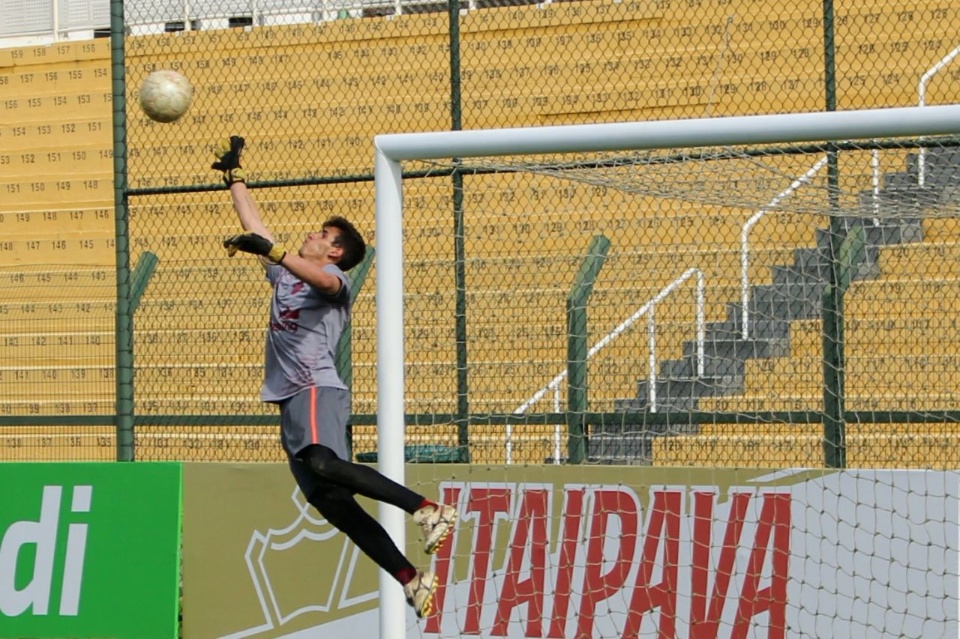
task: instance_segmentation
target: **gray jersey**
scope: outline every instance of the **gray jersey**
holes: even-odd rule
[[[267,265],[266,275],[273,288],[270,310],[270,322],[266,336],[264,381],[261,391],[261,399],[270,402],[283,400],[313,386],[346,389],[335,368],[335,355],[337,344],[349,318],[350,310],[349,282],[343,272],[334,264],[324,266],[326,272],[336,275],[344,283],[336,297],[322,294],[279,265]]]

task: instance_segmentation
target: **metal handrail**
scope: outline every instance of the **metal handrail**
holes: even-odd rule
[[[941,70],[953,61],[960,53],[960,45],[959,45],[942,58],[922,75],[918,84],[918,106],[922,107],[926,106],[926,87],[930,80]],[[921,146],[918,156],[918,185],[922,187],[925,183],[925,163],[926,149]]]
[[[656,366],[655,309],[657,304],[665,298],[682,283],[694,275],[697,277],[696,300],[696,371],[698,377],[702,377],[704,373],[705,317],[705,280],[702,270],[695,268],[690,268],[666,287],[631,317],[638,318],[649,310],[647,317],[649,356],[648,385],[648,405],[651,412],[656,412]]]
[[[662,289],[653,297],[590,348],[587,353],[587,361],[594,355],[625,331],[640,318],[649,313],[648,322],[648,342],[650,346],[650,365],[649,378],[653,389],[656,377],[655,336],[652,320],[655,306],[686,280],[695,275],[697,276],[696,315],[697,337],[697,374],[702,377],[704,369],[705,317],[705,282],[702,270],[695,268],[690,268]],[[551,390],[554,395],[554,412],[561,413],[561,398],[560,387],[569,372],[565,369],[559,373],[546,385],[540,389],[513,411],[516,414],[523,414]],[[554,462],[560,464],[561,449],[560,425],[554,431]],[[506,463],[512,463],[512,448],[508,437],[506,448]],[[655,389],[652,396],[651,411],[655,413]]]
[[[774,207],[802,186],[810,182],[815,175],[828,162],[828,157],[824,156],[800,177],[796,179],[783,191],[776,196],[765,206],[747,220],[741,230],[741,295],[742,327],[741,332],[743,339],[749,339],[749,308],[750,294],[749,271],[749,234],[752,228]]]

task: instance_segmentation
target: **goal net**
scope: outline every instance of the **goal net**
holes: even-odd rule
[[[956,268],[957,107],[826,114],[385,136],[377,138],[377,428],[381,469],[400,478],[412,444],[446,436],[456,446],[457,424],[419,426],[403,415],[467,411],[471,468],[463,482],[496,481],[477,462],[523,464],[522,476],[554,481],[551,469],[527,465],[563,461],[710,468],[715,481],[671,474],[664,482],[725,484],[723,467],[955,469],[956,463],[958,305],[960,289]],[[880,473],[841,472],[838,479],[802,484],[790,507],[816,508],[817,518],[799,518],[789,531],[791,578],[778,582],[774,543],[755,584],[776,607],[714,609],[718,636],[764,627],[771,635],[823,633],[822,606],[868,586],[883,591],[886,604],[923,606],[916,619],[834,614],[837,628],[886,636],[915,636],[928,624],[956,631],[956,514],[953,473]],[[702,620],[689,580],[671,590],[669,539],[692,540],[657,517],[675,507],[643,493],[648,543],[618,582],[612,548],[629,536],[622,518],[606,532],[593,560],[578,556],[578,575],[599,560],[593,594],[583,591],[591,635],[562,623],[547,636],[628,636]],[[483,526],[521,536],[521,554],[474,566],[477,549],[464,540],[446,560],[447,616],[433,630],[469,626],[497,636],[519,630],[536,605],[558,606],[557,589],[489,614],[471,571],[490,570],[490,601],[502,601],[510,592],[510,560],[523,587],[533,588],[538,562],[555,578],[563,572],[561,530],[551,529],[551,554],[538,558],[517,518],[536,518],[521,486],[510,481],[503,523],[465,495],[472,489],[453,482],[444,494],[466,509],[475,540]],[[924,504],[920,520],[944,533],[918,563],[917,585],[887,580],[886,568],[859,568],[849,585],[821,573],[845,570],[846,544],[837,500],[837,491],[867,518],[892,515],[879,493],[906,490]],[[895,563],[889,548],[930,538],[905,523],[905,529],[873,528],[875,565]],[[637,594],[652,615],[642,621],[620,586],[655,582],[674,595]],[[676,507],[693,527],[698,499],[689,485]],[[388,509],[380,513],[396,533],[404,527]],[[852,485],[873,485],[871,496],[847,493]],[[728,562],[717,545],[707,552],[708,561]],[[734,520],[739,505],[717,496]],[[829,544],[831,557],[801,544]],[[684,614],[659,604],[670,599]],[[752,587],[739,572],[737,587]],[[689,625],[678,636],[695,636]]]
[[[404,163],[406,174],[402,221],[378,220],[379,277],[399,278],[377,295],[402,290],[405,314],[393,313],[397,341],[407,336],[404,369],[384,382],[406,379],[404,399],[407,413],[475,413],[516,417],[469,428],[472,461],[553,462],[569,457],[571,413],[579,413],[584,459],[595,462],[774,466],[823,465],[823,422],[850,426],[842,445],[855,465],[902,465],[907,460],[941,466],[955,463],[949,444],[957,401],[952,345],[959,337],[949,309],[960,297],[949,255],[956,250],[956,140],[947,135],[766,143],[750,131],[750,143],[546,154],[509,154],[510,132],[499,155],[487,140],[494,132],[392,138],[397,140],[480,140],[484,156]],[[384,264],[402,230],[402,268]],[[544,140],[562,132],[630,130],[617,125],[547,131]],[[579,294],[582,326],[572,334],[570,303]],[[533,415],[561,415],[561,426]]]

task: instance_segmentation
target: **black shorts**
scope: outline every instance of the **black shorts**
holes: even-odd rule
[[[289,456],[295,457],[306,447],[313,444],[319,444],[331,449],[342,459],[347,460],[346,427],[350,413],[351,398],[348,390],[329,387],[314,387],[304,390],[280,403],[281,421],[281,439],[283,447]]]
[[[328,387],[312,387],[280,403],[281,419],[281,441],[288,458],[289,467],[302,493],[308,501],[317,490],[329,488],[327,484],[296,456],[310,445],[317,444],[330,448],[342,459],[347,460],[346,427],[350,412],[350,394],[347,390]]]

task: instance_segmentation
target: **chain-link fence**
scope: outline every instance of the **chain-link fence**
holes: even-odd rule
[[[0,204],[0,333],[5,354],[0,381],[0,443],[5,458],[101,458],[135,450],[137,459],[277,460],[276,412],[258,401],[269,288],[255,262],[226,256],[219,243],[239,228],[228,196],[209,167],[216,144],[231,133],[245,136],[247,178],[269,228],[289,247],[331,215],[345,215],[375,244],[372,138],[379,133],[667,119],[943,104],[956,101],[958,10],[949,3],[810,2],[790,5],[732,1],[502,3],[167,3],[125,2],[123,51],[112,53],[126,80],[126,105],[113,102],[110,42],[106,39],[0,49],[0,176],[6,197]],[[581,416],[590,437],[586,459],[602,462],[822,465],[823,414],[848,421],[850,437],[863,433],[862,453],[851,451],[850,464],[951,465],[955,327],[952,322],[954,226],[951,141],[941,139],[929,158],[913,148],[815,150],[758,158],[742,153],[717,172],[698,162],[682,162],[685,173],[661,174],[632,162],[610,179],[525,167],[409,167],[405,215],[408,442],[415,457],[540,463],[567,458],[570,412]],[[375,451],[376,367],[373,282],[372,274],[358,284],[350,351],[340,370],[352,381],[355,454]],[[843,238],[855,226],[860,267],[845,306],[845,405],[832,406],[824,359],[821,295]],[[617,330],[616,339],[584,361],[589,388],[572,406],[567,386],[569,328],[566,308],[576,277],[608,241],[587,308],[589,347]],[[173,125],[151,122],[137,109],[138,86],[155,69],[178,69],[196,88],[190,112]],[[707,343],[736,352],[736,371],[687,369]],[[127,175],[125,216],[114,218],[113,169]],[[130,329],[114,319],[117,272],[125,286]],[[134,442],[113,437],[118,409],[136,425]],[[6,37],[25,34],[5,20]],[[114,124],[127,138],[114,147]],[[939,426],[890,426],[936,420]]]

